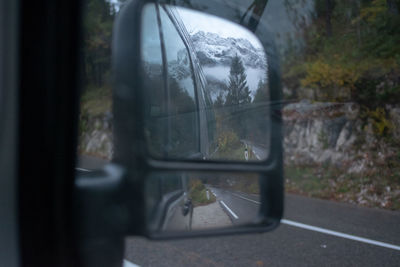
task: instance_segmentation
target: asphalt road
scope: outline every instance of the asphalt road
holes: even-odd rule
[[[126,249],[125,256],[127,260],[141,266],[400,266],[400,212],[395,212],[377,209],[364,208],[353,205],[286,194],[285,201],[285,213],[283,222],[279,228],[269,233],[186,239],[169,241],[150,241],[143,238],[131,237],[126,239]],[[258,196],[229,191],[218,188],[209,188],[217,197],[217,201],[223,201],[225,205],[221,205],[234,224],[238,225],[251,221],[258,209]],[[105,163],[89,158],[80,158],[77,168],[96,169]],[[367,238],[374,244],[364,243],[365,239],[357,242],[357,238]],[[395,245],[395,248],[382,247],[378,242],[382,242],[386,245]],[[350,236],[331,235],[336,233],[349,235]],[[309,228],[304,230],[304,225]]]
[[[84,155],[79,155],[77,160],[76,167],[77,170],[86,171],[88,171],[97,170],[102,168],[110,161],[96,157]]]
[[[209,187],[210,191],[216,196],[216,201],[220,203],[221,207],[230,218],[234,226],[235,225],[243,225],[249,223],[254,219],[255,219],[258,213],[259,203],[259,197],[256,195],[252,195],[236,192],[232,192],[221,188]]]
[[[244,144],[250,147],[253,152],[255,156],[258,160],[264,160],[267,158],[268,154],[268,150],[263,146],[259,144],[257,144],[247,140],[241,140]]]
[[[151,241],[141,238],[126,238],[126,259],[141,266],[400,266],[400,251],[358,241],[293,226],[285,223],[296,222],[350,235],[355,238],[360,237],[395,245],[400,246],[400,213],[382,210],[364,208],[351,205],[293,195],[286,195],[285,202],[285,222],[273,232],[262,234],[239,235],[219,237],[187,239],[170,241]],[[246,221],[240,217],[249,218],[257,209],[257,196],[237,193],[213,188],[218,200],[222,200],[236,215],[238,219],[230,215],[234,223],[239,224]]]

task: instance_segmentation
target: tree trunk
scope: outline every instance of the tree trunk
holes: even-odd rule
[[[360,21],[358,18],[356,23],[357,33],[358,48],[359,47],[361,46],[361,28]],[[361,6],[361,0],[355,0],[356,5],[357,9],[356,13],[356,17],[358,17],[360,16]]]
[[[398,5],[396,0],[387,0],[388,12],[393,15],[398,15],[399,13]]]
[[[331,21],[333,10],[334,5],[333,1],[335,0],[326,0],[326,18],[325,16],[326,22],[326,31],[327,37],[331,37],[332,35],[332,25]]]

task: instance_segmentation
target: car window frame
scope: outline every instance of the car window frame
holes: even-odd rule
[[[161,46],[163,57],[164,84],[167,91],[168,99],[168,105],[170,106],[171,100],[168,81],[169,77],[167,62],[166,50],[165,41],[166,43],[165,37],[163,31],[163,24],[162,19],[160,13],[161,8],[166,14],[171,24],[173,25],[174,29],[179,36],[186,49],[189,60],[191,76],[193,83],[194,97],[196,117],[195,123],[196,125],[195,127],[197,144],[196,151],[188,157],[194,159],[202,157],[201,149],[200,130],[200,114],[198,88],[195,71],[193,67],[193,60],[191,52],[189,48],[187,40],[182,33],[182,29],[177,25],[175,18],[171,14],[169,10],[165,6],[154,3],[156,7],[156,11],[158,19],[158,28],[160,32],[160,36]],[[168,122],[169,126],[168,135],[172,134],[171,133],[171,116],[168,116]]]
[[[19,240],[18,200],[18,137],[19,133],[18,122],[19,110],[18,103],[19,96],[18,83],[18,70],[19,66],[18,61],[19,34],[18,30],[20,18],[18,12],[20,1],[1,1],[0,6],[0,100],[0,171],[1,175],[0,184],[0,216],[2,225],[0,228],[0,263],[5,266],[15,267],[20,265],[21,261],[18,247],[22,244]]]

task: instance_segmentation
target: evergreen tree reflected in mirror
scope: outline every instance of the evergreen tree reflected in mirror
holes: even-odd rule
[[[143,58],[146,112],[146,121],[145,134],[150,153],[158,158],[171,158],[180,159],[195,158],[199,159],[253,161],[266,159],[268,151],[261,146],[267,144],[269,137],[269,115],[267,67],[268,67],[266,56],[262,46],[254,35],[240,26],[220,19],[216,24],[235,30],[235,36],[222,36],[208,28],[195,31],[185,29],[186,23],[178,17],[183,14],[183,18],[191,18],[192,11],[175,12],[171,9],[159,8],[159,23],[152,19],[147,26],[145,16],[142,49]],[[211,18],[207,16],[200,20],[196,27]]]
[[[230,65],[229,78],[227,85],[227,92],[225,101],[222,92],[218,95],[214,103],[214,107],[216,108],[217,118],[219,152],[215,156],[218,158],[240,160],[262,160],[268,155],[264,148],[267,144],[268,140],[267,136],[268,130],[269,102],[269,95],[267,74],[264,79],[260,79],[253,99],[252,99],[247,80],[246,70],[240,57],[236,55],[232,60]]]
[[[228,93],[227,98],[225,104],[228,106],[233,106],[236,108],[243,104],[250,103],[251,101],[250,92],[249,88],[247,84],[247,76],[245,72],[245,69],[241,60],[237,55],[232,60],[231,66],[230,67],[230,71],[228,87]]]

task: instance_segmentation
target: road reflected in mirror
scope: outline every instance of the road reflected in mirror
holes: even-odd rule
[[[247,173],[240,174],[224,173],[217,174],[217,173],[157,173],[148,177],[146,181],[146,202],[148,227],[151,232],[156,233],[163,233],[185,231],[208,230],[212,229],[246,225],[256,222],[260,204],[258,175]]]
[[[163,5],[148,4],[143,8],[141,52],[142,56],[143,90],[145,109],[145,135],[150,156],[160,159],[190,159],[213,160],[253,161],[265,160],[268,156],[268,151],[270,132],[270,111],[267,57],[261,44],[255,35],[243,27],[223,19],[191,10]]]

